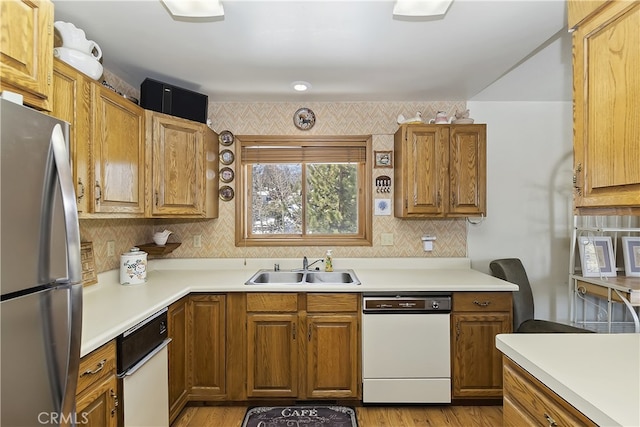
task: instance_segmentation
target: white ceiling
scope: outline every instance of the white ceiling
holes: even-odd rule
[[[420,101],[469,100],[524,60],[565,34],[566,9],[565,0],[455,0],[444,18],[400,18],[392,16],[393,0],[327,0],[323,1],[291,0],[223,0],[225,17],[201,20],[172,18],[160,0],[132,1],[89,1],[55,0],[55,20],[70,22],[86,32],[87,38],[96,41],[102,49],[104,67],[136,88],[147,77],[207,94],[212,101]],[[537,55],[532,78],[558,79],[572,58],[564,42],[550,54]],[[302,79],[311,83],[313,89],[303,94],[292,91],[291,82]],[[527,91],[527,82],[518,81],[507,92]],[[533,97],[564,98],[554,90],[543,96],[539,93]],[[554,101],[562,99],[534,99]]]

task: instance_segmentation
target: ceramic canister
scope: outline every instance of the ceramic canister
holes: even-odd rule
[[[134,246],[130,251],[122,254],[120,260],[120,283],[123,285],[128,285],[141,284],[146,282],[147,268],[147,253]]]

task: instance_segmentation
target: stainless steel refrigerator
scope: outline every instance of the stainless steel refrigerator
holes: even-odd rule
[[[68,124],[29,108],[0,99],[0,264],[0,304],[1,350],[0,369],[1,390],[0,423],[2,427],[49,425],[73,425],[82,418],[74,413],[80,349],[82,313],[82,296],[79,225],[68,151]]]

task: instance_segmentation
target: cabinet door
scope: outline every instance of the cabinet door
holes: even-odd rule
[[[90,212],[90,206],[88,202],[91,196],[93,187],[89,184],[89,165],[88,165],[91,129],[90,123],[91,93],[91,84],[84,75],[60,60],[54,58],[52,112],[53,116],[66,121],[70,124],[69,131],[70,154],[72,162],[72,171],[76,185],[76,193],[79,216]]]
[[[247,397],[298,397],[298,313],[268,314],[249,313],[247,317]]]
[[[189,306],[190,321],[189,328],[189,381],[191,390],[190,397],[195,400],[218,400],[226,396],[226,316],[225,303],[226,299],[224,295],[196,295],[190,297]]]
[[[23,0],[12,0],[8,1],[0,1],[0,14],[3,18],[0,22],[0,37],[2,41],[0,45],[0,90],[9,90],[23,94],[25,104],[41,110],[50,110],[53,87],[52,83],[53,55],[53,30],[54,8],[53,3],[48,0],[31,1]]]
[[[403,179],[406,183],[405,204],[407,214],[433,214],[440,215],[444,213],[446,204],[448,178],[447,175],[449,159],[448,143],[449,139],[449,128],[434,126],[418,126],[408,128],[405,144],[403,166]]]
[[[102,382],[89,388],[76,399],[76,407],[77,421],[78,425],[93,427],[116,427],[118,424],[118,410],[117,379],[115,375],[111,375]]]
[[[580,25],[573,34],[574,56],[574,165],[576,177],[575,205],[579,208],[598,207],[640,207],[640,122],[640,72],[640,2],[613,1],[601,8],[597,13]]]
[[[152,132],[152,181],[153,185],[151,209],[151,215],[204,215],[205,188],[204,163],[204,125],[186,120],[148,111],[146,115],[147,122],[146,126]]]
[[[144,216],[145,167],[144,110],[115,92],[98,85],[93,85],[93,125],[92,134],[95,183],[95,195],[93,203],[94,212],[132,214],[127,216]]]
[[[469,313],[452,313],[452,367],[453,397],[502,397],[502,359],[501,354],[495,346],[495,338],[497,334],[511,332],[511,317],[509,313]]]
[[[449,164],[450,182],[449,186],[450,192],[449,197],[448,216],[486,215],[486,125],[452,125],[451,130]]]
[[[307,398],[347,398],[358,397],[359,372],[358,329],[358,317],[354,314],[347,315],[335,314],[315,314],[307,316],[307,346],[306,350],[307,370]]]
[[[188,297],[185,297],[170,306],[168,312],[168,337],[172,340],[168,346],[168,361],[169,369],[168,373],[169,385],[169,412],[170,422],[173,422],[185,405],[188,398],[188,364],[187,358],[188,350],[187,345],[188,303]]]

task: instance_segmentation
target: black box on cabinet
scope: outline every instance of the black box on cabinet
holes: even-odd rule
[[[196,121],[206,123],[208,111],[208,96],[182,88],[148,78],[141,83],[141,105],[143,108],[164,113],[171,115]]]

